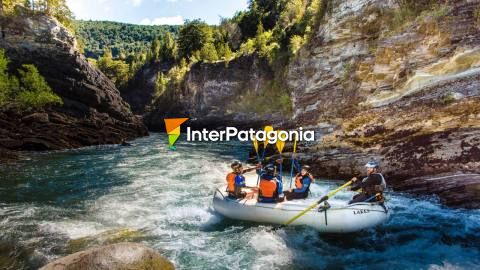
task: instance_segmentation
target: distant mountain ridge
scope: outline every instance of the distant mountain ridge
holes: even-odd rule
[[[175,36],[180,26],[160,25],[140,25],[125,23],[106,21],[88,21],[78,20],[74,22],[76,34],[83,44],[85,56],[97,59],[103,55],[104,50],[110,48],[114,58],[118,58],[123,54],[126,56],[147,51],[150,47],[153,40],[157,38],[161,38],[166,32],[170,32]]]

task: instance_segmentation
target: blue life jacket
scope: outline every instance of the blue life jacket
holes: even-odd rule
[[[235,185],[239,187],[245,187],[246,185],[245,181],[245,177],[242,175],[236,175],[235,180]]]

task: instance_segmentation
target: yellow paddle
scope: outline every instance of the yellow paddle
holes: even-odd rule
[[[313,204],[300,213],[283,224],[281,227],[283,227],[287,226],[305,214],[309,211],[316,207],[323,202],[327,200],[346,187],[352,184],[352,181],[350,181],[335,190],[329,193],[318,201]]]
[[[254,148],[256,152],[258,158],[259,158],[258,153],[258,145],[259,147],[258,142],[254,137],[253,142]]]
[[[278,137],[279,131],[277,131],[277,140],[276,144],[277,150],[278,150],[281,155],[285,146],[285,141],[280,140]]]

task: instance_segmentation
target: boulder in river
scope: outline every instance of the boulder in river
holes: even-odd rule
[[[111,245],[93,248],[72,254],[54,261],[41,268],[41,270],[89,270],[93,269],[98,270],[118,270],[122,269],[137,270],[143,269],[160,270],[170,270],[174,269],[174,265],[156,251],[143,245],[136,243],[121,243]]]

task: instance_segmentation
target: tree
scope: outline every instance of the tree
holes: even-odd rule
[[[156,39],[152,42],[151,48],[152,58],[153,60],[157,60],[159,59],[161,44],[160,40]]]
[[[107,77],[111,79],[118,88],[123,88],[127,84],[130,77],[133,72],[128,64],[121,60],[113,60],[111,50],[106,50],[103,57],[100,58],[97,62],[97,66]]]
[[[79,40],[82,40],[84,44],[85,55],[90,58],[100,58],[104,52],[104,48],[112,48],[113,59],[120,58],[120,53],[124,52],[126,56],[143,54],[152,49],[152,43],[157,37],[162,44],[166,39],[171,38],[171,40],[169,48],[174,48],[176,34],[179,28],[178,26],[163,26],[139,25],[111,22],[87,21],[74,21],[75,32]],[[132,61],[127,61],[130,65]]]
[[[53,104],[63,104],[62,99],[52,91],[50,87],[45,80],[43,76],[41,76],[37,69],[34,65],[24,64],[21,69],[18,70],[20,77],[20,91],[16,99],[18,105],[23,109],[32,109],[38,110],[43,108],[48,105]]]
[[[23,0],[0,0],[0,14],[8,14],[13,12],[15,6],[17,5],[21,5],[23,4]]]
[[[251,10],[247,11],[245,11],[237,12],[232,20],[237,24],[241,31],[242,37],[242,41],[245,41],[255,36],[257,30],[257,26],[261,23],[261,19],[259,15],[255,11]]]
[[[226,32],[226,37],[227,39],[230,43],[233,49],[237,50],[240,46],[242,41],[242,32],[240,28],[237,23],[232,20],[231,20],[223,18],[221,20],[220,28],[224,31]]]
[[[0,106],[3,106],[9,99],[13,91],[12,90],[12,82],[13,84],[12,78],[8,73],[8,66],[9,62],[5,55],[5,51],[0,49]]]
[[[191,21],[188,21],[184,26],[180,28],[178,37],[177,41],[178,45],[179,56],[181,57],[190,58],[194,52],[200,50],[209,42],[211,42],[212,35],[211,30],[207,24],[200,20],[195,20]]]
[[[173,36],[170,32],[167,32],[164,36],[162,40],[162,45],[160,51],[160,57],[162,61],[169,62],[174,61],[176,57],[177,51],[177,45]]]
[[[202,60],[209,61],[217,61],[218,59],[218,55],[215,47],[211,42],[207,42],[203,47],[200,52],[200,57]]]

